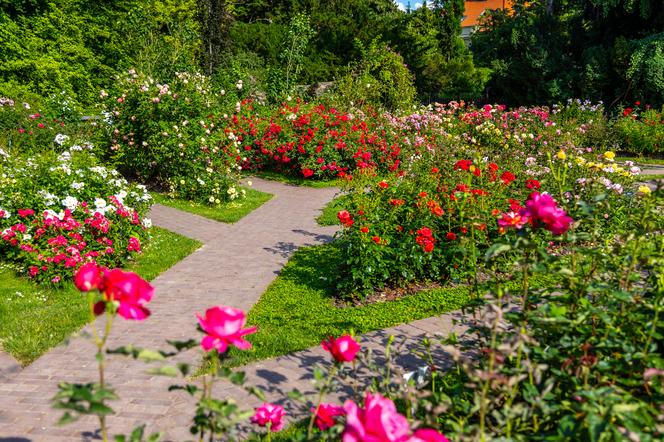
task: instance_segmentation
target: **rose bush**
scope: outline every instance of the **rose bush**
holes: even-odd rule
[[[460,336],[441,337],[442,349],[433,338],[422,342],[420,369],[404,374],[393,362],[396,351],[390,338],[384,353],[378,354],[348,335],[327,339],[322,345],[331,352],[329,364],[313,369],[316,394],[311,397],[294,390],[288,397],[309,416],[309,427],[296,426],[288,441],[339,440],[346,442],[433,442],[491,440],[660,440],[664,434],[664,361],[662,357],[664,318],[663,239],[660,233],[664,190],[638,190],[639,211],[633,211],[626,217],[627,230],[613,239],[602,238],[601,218],[594,214],[607,209],[605,200],[586,201],[587,209],[573,222],[586,227],[569,229],[570,217],[551,196],[532,191],[516,214],[529,220],[508,225],[508,233],[489,246],[484,261],[500,264],[479,287],[481,294],[469,307],[474,312],[463,317],[469,328]],[[211,349],[208,341],[213,327],[217,336],[231,337],[246,334],[244,313],[228,306],[211,307],[201,325],[205,335],[201,341],[169,342],[176,350],[159,352],[130,346],[107,351],[150,361],[163,360],[200,345],[210,359],[201,387],[192,383],[171,386],[170,390],[185,390],[198,399],[191,429],[199,438],[238,437],[238,428],[248,420],[256,426],[249,436],[271,440],[272,433],[283,430],[287,417],[285,406],[267,402],[263,392],[252,386],[244,387],[263,402],[256,410],[242,410],[231,398],[217,399],[212,396],[212,383],[218,376],[243,386],[245,375],[223,367],[227,348]],[[113,412],[107,400],[116,396],[101,376],[101,384],[62,384],[54,405],[66,410],[66,420],[88,413],[99,416],[103,440],[108,440],[107,415]],[[138,293],[145,302],[153,295],[149,286],[124,272],[95,270],[91,266],[81,269],[76,279],[84,290],[98,289],[109,320],[120,313],[125,298],[107,298],[108,276],[115,272],[127,281],[122,293]],[[172,376],[178,374],[188,383],[190,368],[178,358],[176,366],[164,366],[151,372]],[[566,253],[551,253],[550,234],[566,233]],[[497,273],[508,267],[523,284],[507,284]],[[106,335],[95,337],[103,373]],[[348,395],[343,405],[325,402],[328,393]],[[533,285],[530,280],[539,275],[546,276],[547,285]],[[91,307],[99,296],[90,296]],[[141,426],[133,434],[144,435]],[[424,230],[419,236],[430,237]]]
[[[148,239],[147,229],[151,222],[145,218],[151,199],[144,186],[130,184],[116,171],[99,165],[95,157],[81,147],[73,146],[60,154],[46,152],[34,157],[9,156],[0,158],[0,247],[4,258],[17,264],[20,270],[38,281],[58,284],[70,279],[76,269],[87,262],[93,261],[105,266],[118,266],[141,251],[141,244]]]
[[[625,108],[622,113],[615,121],[613,126],[617,137],[621,145],[621,150],[634,154],[643,155],[647,155],[651,154],[660,155],[664,153],[664,110],[651,109],[650,107],[640,108],[640,103],[632,107]]]
[[[225,133],[221,130],[219,113],[224,109],[225,98],[221,91],[213,90],[209,79],[202,74],[192,73],[178,73],[171,83],[160,83],[140,73],[131,70],[119,78],[112,92],[101,91],[109,147],[102,152],[104,157],[114,165],[126,176],[165,190],[175,197],[216,204],[243,196],[236,188],[240,166],[236,163],[237,147],[227,144],[228,140]]]

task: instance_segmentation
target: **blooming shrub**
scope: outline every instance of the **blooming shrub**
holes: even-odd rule
[[[550,196],[533,191],[519,213],[531,221],[518,227],[519,235],[506,235],[490,246],[484,260],[511,269],[522,284],[506,284],[494,272],[481,286],[482,296],[470,307],[474,314],[465,316],[469,327],[463,336],[440,340],[445,346],[439,349],[435,338],[423,341],[422,366],[416,372],[404,373],[392,364],[395,350],[389,338],[385,353],[377,356],[351,336],[331,337],[322,344],[331,354],[330,363],[314,369],[315,394],[310,397],[294,390],[288,396],[310,414],[307,428],[296,428],[289,441],[336,440],[347,442],[434,442],[492,440],[660,440],[664,434],[664,362],[661,357],[664,299],[663,261],[664,237],[656,233],[664,220],[660,209],[664,201],[663,189],[638,192],[639,209],[627,217],[628,230],[613,241],[605,241],[595,213],[606,208],[603,200],[588,201],[592,209],[574,222],[589,225],[582,236],[571,230],[567,231],[567,254],[551,253],[548,239],[541,231],[560,233],[568,227],[568,217]],[[149,361],[163,360],[199,345],[206,351],[211,368],[204,373],[202,387],[192,383],[171,386],[169,390],[184,390],[198,399],[190,431],[201,439],[237,438],[238,428],[248,420],[255,425],[254,435],[267,431],[266,439],[284,428],[287,415],[284,406],[267,402],[258,387],[244,387],[264,403],[254,410],[243,410],[231,399],[217,399],[212,396],[212,384],[218,376],[242,386],[246,375],[223,368],[227,347],[210,345],[212,330],[216,339],[234,339],[253,332],[254,328],[244,329],[246,314],[231,307],[219,306],[208,309],[205,318],[198,316],[205,335],[201,341],[171,342],[174,352],[157,351],[130,346],[104,351],[110,328],[95,337],[100,367],[100,384],[61,384],[54,404],[65,411],[66,421],[84,414],[98,415],[103,441],[109,440],[106,416],[113,412],[107,402],[116,395],[103,377],[105,353],[122,354]],[[152,296],[152,287],[129,273],[86,265],[75,278],[82,291],[98,290],[104,309],[93,308],[99,296],[90,295],[91,311],[105,312],[109,323],[127,302],[132,309],[139,299],[141,309]],[[186,383],[191,369],[178,358],[176,366],[165,365],[151,372],[170,376],[181,375]],[[348,394],[343,406],[323,401],[332,392]],[[114,273],[127,282],[118,293],[108,281]],[[530,282],[534,276],[544,277],[548,284],[535,286]],[[131,314],[125,319],[145,319]],[[140,426],[133,434],[143,434]]]
[[[10,98],[0,96],[0,148],[19,151],[25,153],[34,153],[52,149],[59,146],[55,138],[56,134],[62,132],[65,125],[64,121],[46,116],[38,109],[34,108],[29,102],[16,102]]]
[[[625,108],[613,125],[619,141],[621,145],[621,149],[630,153],[642,155],[657,154],[664,154],[664,116],[663,111],[647,108],[642,110],[638,105],[633,108]]]
[[[150,204],[150,197],[143,186],[131,185],[114,170],[97,165],[95,158],[86,151],[68,150],[59,155],[44,153],[37,157],[24,158],[12,156],[0,159],[0,248],[5,258],[17,264],[22,272],[39,281],[57,284],[69,279],[76,269],[87,262],[93,261],[105,266],[115,266],[141,251],[141,245],[147,238],[146,228],[151,224],[144,216]]]
[[[376,111],[368,110],[366,115],[361,112],[353,114],[323,105],[303,104],[299,100],[293,104],[285,103],[275,110],[260,107],[252,102],[242,102],[240,111],[229,117],[225,130],[233,142],[227,149],[237,145],[242,153],[237,155],[244,169],[255,170],[267,169],[309,178],[333,178],[350,173],[357,169],[374,168],[381,171],[397,170],[401,159],[401,149],[394,138],[387,133],[381,117]]]
[[[225,145],[228,141],[214,114],[223,104],[221,91],[213,91],[208,78],[200,74],[179,73],[171,84],[161,83],[132,70],[120,77],[114,93],[100,92],[104,103],[110,149],[104,151],[104,156],[126,176],[162,188],[175,197],[215,204],[243,196],[235,187],[238,180],[240,167],[236,163],[237,148]]]

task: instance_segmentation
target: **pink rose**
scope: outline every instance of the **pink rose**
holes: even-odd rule
[[[269,424],[269,430],[275,432],[280,431],[284,425],[283,419],[285,414],[284,408],[282,406],[274,404],[265,403],[256,409],[254,416],[251,419],[252,422],[262,427],[267,427]]]
[[[251,348],[251,344],[242,337],[256,332],[256,327],[242,329],[246,323],[246,315],[244,311],[232,307],[222,306],[217,306],[206,310],[204,318],[199,313],[197,315],[200,326],[207,335],[202,339],[201,344],[202,348],[206,351],[211,351],[214,347],[220,353],[224,353],[227,349],[229,345],[233,345],[242,350],[246,350]]]
[[[125,272],[120,269],[112,269],[114,270],[104,272],[103,285],[103,289],[106,301],[114,301],[119,303],[117,313],[126,319],[133,320],[142,320],[147,318],[151,312],[144,306],[152,299],[154,293],[154,289],[149,283],[133,272]]]
[[[99,289],[102,284],[103,276],[102,269],[94,262],[88,262],[79,268],[74,277],[74,284],[79,291],[85,292]]]
[[[408,442],[449,442],[449,439],[439,432],[433,429],[419,429],[414,432],[413,437],[410,438]]]
[[[334,358],[337,362],[350,362],[355,358],[360,349],[359,344],[349,335],[344,335],[338,338],[329,337],[328,340],[322,342],[322,348],[331,353]]]
[[[342,438],[342,442],[407,442],[410,437],[409,423],[405,417],[397,412],[394,403],[390,400],[378,394],[366,393],[364,409],[360,409],[355,403],[349,400],[343,405],[347,414],[346,425]]]
[[[533,192],[525,203],[526,207],[520,211],[520,214],[529,218],[535,223],[542,223],[546,229],[557,235],[563,234],[569,229],[570,225],[573,221],[562,208],[558,207],[556,202],[549,194],[541,194],[537,192]]]
[[[315,419],[315,423],[320,430],[325,430],[335,425],[336,423],[336,417],[345,415],[345,411],[343,407],[332,404],[326,403],[321,403],[319,406],[317,411],[312,407],[311,411],[316,413]]]

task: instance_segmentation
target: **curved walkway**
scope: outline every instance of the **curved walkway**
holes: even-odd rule
[[[202,241],[204,246],[155,279],[156,296],[150,306],[153,313],[149,320],[141,322],[117,321],[108,346],[112,348],[132,343],[138,347],[163,348],[166,339],[183,340],[197,336],[195,314],[211,306],[222,304],[248,310],[255,304],[290,256],[297,248],[329,241],[336,229],[317,226],[315,219],[322,207],[335,196],[336,189],[303,188],[254,179],[256,189],[275,195],[271,200],[235,224],[222,224],[162,206],[155,206],[151,214],[154,223]],[[56,347],[29,366],[0,380],[0,440],[71,441],[92,436],[88,431],[96,428],[95,420],[87,418],[62,428],[55,425],[62,412],[51,409],[50,400],[57,390],[57,381],[90,382],[96,380],[96,367],[92,345],[83,337],[73,337],[68,345]],[[125,358],[111,357],[108,364],[108,382],[115,387],[121,399],[111,404],[117,413],[108,420],[113,434],[126,433],[140,422],[149,423],[151,428],[174,428],[173,417],[183,411],[180,406],[187,397],[166,392],[173,379],[145,374],[146,364]],[[189,361],[196,361],[195,356],[189,355]]]
[[[274,194],[274,198],[235,224],[223,224],[163,206],[154,206],[151,215],[155,224],[201,241],[204,246],[154,280],[156,295],[151,305],[152,317],[142,323],[118,321],[110,340],[109,347],[133,344],[140,347],[163,348],[166,339],[183,340],[198,336],[194,314],[214,305],[225,304],[248,310],[255,304],[290,256],[297,248],[329,241],[336,228],[318,226],[315,221],[320,209],[335,195],[336,189],[311,189],[254,179],[256,189]],[[51,408],[49,399],[56,393],[58,381],[93,382],[97,376],[92,347],[84,338],[76,337],[66,346],[57,347],[20,372],[12,362],[0,358],[0,442],[98,440],[96,419],[86,418],[72,425],[58,428],[55,423],[62,413]],[[111,404],[117,413],[108,418],[111,434],[128,434],[135,426],[146,423],[148,431],[164,431],[166,440],[179,441],[191,439],[188,428],[194,408],[193,398],[183,393],[168,393],[167,389],[174,379],[146,374],[146,363],[112,356],[108,364],[108,379],[121,398]],[[245,366],[248,385],[256,385],[266,392],[267,400],[283,402],[292,418],[308,414],[307,408],[287,399],[286,394],[293,389],[312,394],[313,367],[329,360],[329,356],[319,347]],[[460,313],[453,312],[442,316],[416,321],[393,328],[366,334],[361,337],[363,348],[382,348],[391,334],[397,337],[395,345],[415,350],[425,335],[460,333],[465,327]],[[222,381],[216,385],[215,398],[232,397],[244,408],[256,406],[260,402],[237,386]],[[402,372],[419,368],[420,360],[404,350],[397,362]],[[198,348],[182,355],[185,360],[196,363],[199,353]],[[339,402],[346,393],[342,392],[335,399]]]

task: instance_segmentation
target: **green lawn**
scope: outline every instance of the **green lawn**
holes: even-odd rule
[[[270,171],[252,171],[247,173],[247,176],[254,176],[269,180],[295,185],[316,188],[324,188],[341,186],[342,181],[338,179],[332,180],[320,180],[306,179],[302,177],[287,175],[278,172]]]
[[[647,180],[660,180],[664,179],[664,174],[642,174],[640,176]]]
[[[341,210],[345,209],[344,205],[348,197],[343,195],[334,199],[327,204],[323,209],[321,215],[317,219],[318,224],[322,226],[327,226],[336,225],[339,223],[337,213]]]
[[[152,193],[153,198],[155,203],[161,204],[208,218],[221,222],[228,223],[233,223],[238,221],[251,212],[272,198],[273,195],[255,190],[250,188],[245,188],[246,192],[246,198],[239,200],[223,203],[217,206],[213,206],[181,199],[171,198],[164,194]]]
[[[333,305],[334,287],[324,276],[334,274],[338,265],[339,251],[335,245],[324,245],[302,249],[295,254],[249,313],[248,324],[258,326],[258,333],[247,337],[253,344],[253,349],[245,352],[231,350],[229,363],[236,366],[257,360],[273,357],[319,345],[322,340],[331,335],[337,336],[350,331],[360,334],[439,314],[462,307],[468,300],[468,290],[463,287],[429,290],[395,301],[358,307],[338,308]]]
[[[637,157],[635,156],[620,156],[615,158],[616,162],[621,163],[625,161],[630,161],[641,164],[652,165],[664,165],[664,158]]]
[[[77,291],[71,283],[60,289],[41,287],[26,278],[17,276],[13,269],[7,264],[0,264],[0,347],[15,357],[20,363],[27,365],[49,349],[63,341],[66,337],[86,324],[89,318],[87,308],[86,297]],[[130,264],[127,269],[134,271],[149,281],[200,247],[200,243],[196,241],[160,228],[155,227],[151,229],[152,239],[144,248],[143,253],[135,262]]]

